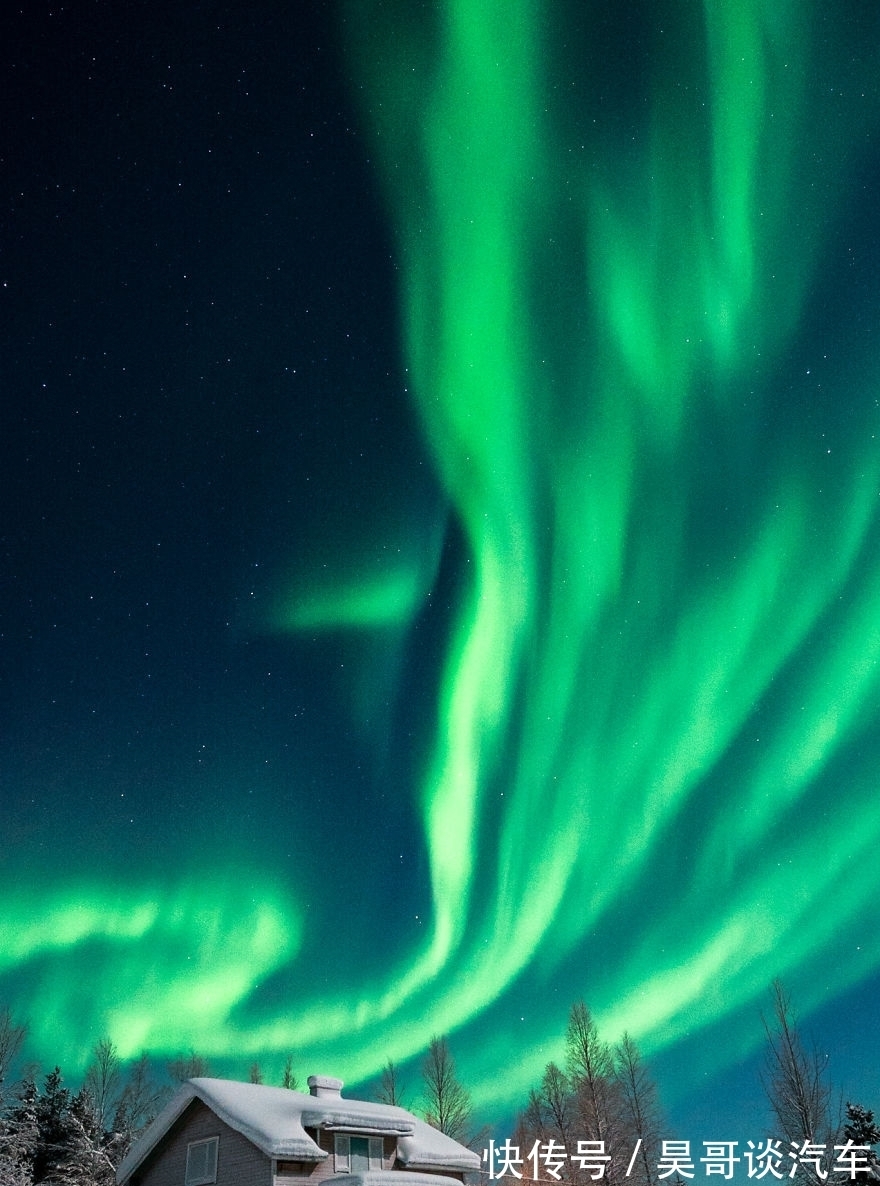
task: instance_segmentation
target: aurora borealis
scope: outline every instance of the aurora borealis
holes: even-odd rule
[[[109,1033],[125,1057],[195,1048],[220,1072],[284,1063],[363,1081],[447,1032],[478,1106],[497,1116],[519,1103],[558,1049],[570,1001],[586,998],[610,1037],[628,1029],[663,1070],[663,1094],[685,1100],[756,1055],[769,981],[782,976],[803,1012],[816,1011],[840,1081],[876,1104],[878,1039],[846,1028],[878,999],[880,942],[869,919],[878,895],[880,716],[880,380],[877,210],[880,19],[866,3],[839,17],[813,4],[594,5],[530,0],[353,0],[295,15],[270,6],[111,14],[102,3],[20,19],[4,53],[14,98],[4,222],[4,500],[1,998],[29,1019],[35,1056],[81,1069],[96,1038]]]

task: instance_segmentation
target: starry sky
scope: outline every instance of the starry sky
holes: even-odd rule
[[[675,1123],[733,1123],[756,1116],[762,1011],[774,976],[783,978],[846,1095],[880,1104],[880,935],[877,930],[880,748],[880,13],[864,2],[839,15],[814,2],[576,4],[567,0],[357,0],[307,4],[48,1],[2,17],[0,529],[0,999],[30,1021],[30,1054],[79,1074],[103,1034],[127,1057],[198,1050],[219,1074],[278,1073],[291,1050],[298,1069],[368,1082],[389,1057],[412,1070],[432,1034],[445,1032],[483,1117],[509,1116],[560,1049],[569,1004],[585,998],[609,1039],[629,1029],[652,1060]]]

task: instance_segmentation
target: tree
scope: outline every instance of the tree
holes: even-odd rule
[[[114,1186],[116,1167],[112,1142],[109,1146],[105,1140],[106,1134],[97,1119],[97,1106],[88,1089],[84,1087],[71,1099],[67,1117],[68,1143],[65,1159],[56,1175],[58,1181],[66,1186]]]
[[[618,1090],[611,1047],[600,1038],[596,1024],[586,1004],[581,1001],[571,1007],[565,1041],[568,1076],[574,1093],[579,1125],[586,1139],[603,1142],[606,1154],[610,1156],[605,1177],[613,1186],[619,1149]]]
[[[38,1141],[33,1163],[33,1183],[40,1183],[47,1179],[54,1182],[63,1176],[63,1169],[68,1159],[72,1141],[72,1135],[69,1119],[70,1093],[63,1085],[63,1079],[60,1068],[56,1066],[45,1078],[42,1092],[36,1102],[35,1111],[38,1133]]]
[[[566,1070],[551,1061],[546,1065],[539,1088],[530,1091],[528,1105],[518,1120],[524,1151],[533,1148],[536,1140],[545,1145],[552,1140],[568,1151],[577,1150],[579,1142],[589,1142],[597,1155],[608,1157],[600,1176],[609,1184],[630,1177],[640,1186],[658,1186],[657,1164],[660,1150],[661,1116],[656,1087],[634,1041],[626,1032],[614,1047],[603,1040],[587,1004],[578,1001],[571,1007],[565,1038]],[[601,1164],[580,1164],[570,1156],[559,1168],[561,1178],[576,1184],[590,1182]]]
[[[541,1083],[539,1102],[549,1119],[553,1136],[567,1148],[571,1142],[574,1127],[573,1102],[569,1080],[559,1066],[551,1061],[546,1067]]]
[[[658,1180],[657,1171],[660,1143],[661,1119],[656,1087],[650,1076],[633,1039],[625,1032],[613,1050],[614,1072],[620,1091],[623,1119],[627,1132],[627,1145],[640,1149],[632,1177],[645,1186],[657,1186]]]
[[[379,1086],[376,1095],[379,1102],[393,1106],[405,1106],[403,1102],[403,1090],[400,1084],[397,1065],[389,1057],[384,1065]]]
[[[823,1144],[830,1149],[839,1141],[840,1125],[831,1120],[831,1089],[827,1079],[827,1059],[815,1050],[809,1051],[804,1046],[788,994],[780,981],[776,980],[772,985],[773,1013],[771,1020],[761,1017],[767,1041],[766,1056],[766,1070],[763,1080],[763,1087],[776,1123],[776,1133],[799,1147],[805,1142]],[[815,1165],[799,1164],[796,1170],[803,1180],[818,1184],[822,1182]]]
[[[168,1062],[167,1069],[170,1076],[176,1083],[183,1083],[192,1078],[207,1076],[210,1072],[208,1061],[191,1049],[188,1055],[178,1057]]]
[[[880,1142],[880,1129],[874,1121],[874,1112],[860,1105],[847,1102],[846,1108],[846,1122],[844,1126],[844,1138],[857,1146],[867,1146],[868,1150],[865,1159],[870,1166],[878,1167],[878,1158],[872,1147]],[[856,1172],[856,1178],[868,1182],[873,1176],[869,1170]]]
[[[288,1054],[283,1071],[282,1086],[287,1089],[294,1090],[298,1090],[298,1081],[293,1069],[293,1059],[292,1055]]]
[[[249,1082],[253,1084],[263,1084],[263,1075],[259,1063],[255,1061],[251,1066],[249,1070]]]
[[[6,1186],[32,1186],[34,1179],[34,1164],[40,1139],[36,1112],[38,1093],[33,1076],[27,1076],[20,1086],[15,1103],[0,1123],[0,1181]]]
[[[536,1141],[546,1146],[551,1140],[567,1150],[575,1149],[578,1136],[575,1102],[568,1077],[555,1062],[549,1062],[546,1067],[539,1087],[530,1091],[527,1105],[518,1122],[516,1143],[525,1155],[533,1148]],[[559,1169],[562,1179],[577,1182],[581,1177],[576,1162],[567,1159]]]
[[[111,1038],[107,1037],[100,1040],[93,1049],[93,1060],[86,1073],[84,1084],[93,1102],[96,1121],[102,1131],[108,1127],[115,1114],[119,1100],[121,1080],[121,1065],[117,1050]]]
[[[463,1144],[467,1143],[472,1115],[472,1110],[469,1093],[457,1078],[454,1061],[445,1037],[433,1036],[422,1066],[424,1097],[424,1118],[430,1125]]]
[[[14,1021],[11,1010],[8,1005],[0,1008],[0,1093],[12,1065],[21,1050],[27,1034],[27,1026]]]
[[[120,1096],[112,1124],[114,1148],[114,1156],[120,1161],[137,1135],[158,1114],[168,1090],[159,1087],[152,1078],[148,1056],[144,1053],[132,1067]]]
[[[17,1160],[14,1154],[10,1152],[0,1140],[0,1181],[5,1186],[33,1186],[32,1167],[26,1162]]]

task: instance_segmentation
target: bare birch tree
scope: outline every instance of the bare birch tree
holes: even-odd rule
[[[86,1073],[84,1084],[93,1103],[96,1121],[102,1131],[109,1127],[118,1105],[121,1092],[121,1065],[117,1049],[111,1039],[107,1037],[100,1040],[94,1047],[92,1061]]]
[[[378,1101],[392,1106],[405,1106],[403,1102],[403,1089],[400,1082],[398,1066],[389,1058],[384,1065],[377,1094]]]
[[[789,995],[780,981],[776,979],[772,986],[772,1018],[761,1017],[767,1040],[766,1055],[766,1069],[763,1079],[763,1087],[776,1123],[776,1134],[799,1149],[805,1144],[825,1145],[830,1151],[840,1138],[840,1118],[832,1118],[832,1093],[827,1076],[827,1058],[814,1049],[807,1050],[800,1033]],[[816,1165],[805,1161],[797,1164],[796,1172],[801,1181],[818,1184],[824,1181]]]
[[[520,1120],[521,1145],[524,1154],[533,1147],[536,1140],[545,1145],[553,1141],[567,1151],[575,1150],[577,1139],[576,1108],[570,1082],[564,1071],[553,1061],[546,1066],[539,1088],[530,1090],[528,1105]],[[576,1162],[567,1157],[558,1171],[562,1180],[576,1182],[580,1180]]]
[[[183,1083],[192,1078],[203,1077],[209,1074],[209,1064],[205,1058],[197,1054],[194,1049],[187,1055],[179,1056],[167,1063],[167,1071],[172,1080],[177,1083]]]
[[[656,1086],[649,1074],[636,1044],[626,1031],[614,1049],[614,1071],[619,1088],[624,1123],[634,1151],[639,1148],[631,1177],[644,1186],[657,1186],[658,1178],[657,1166],[660,1147],[661,1118]]]
[[[454,1060],[445,1037],[433,1036],[422,1066],[424,1098],[424,1115],[427,1122],[447,1135],[464,1144],[468,1142],[472,1111],[469,1093],[457,1078]]]
[[[612,1051],[608,1044],[600,1038],[596,1024],[588,1007],[581,1001],[571,1007],[566,1035],[566,1061],[569,1080],[572,1086],[578,1114],[579,1126],[587,1139],[603,1141],[605,1152],[611,1159],[607,1164],[605,1179],[614,1186],[616,1178],[615,1166],[619,1159],[620,1139],[618,1088],[615,1076]]]
[[[119,1151],[119,1160],[123,1156],[134,1139],[158,1113],[166,1101],[168,1090],[157,1085],[153,1078],[148,1055],[144,1053],[129,1069],[127,1080],[120,1095],[112,1125]]]
[[[12,1065],[20,1052],[27,1034],[27,1025],[15,1022],[9,1005],[0,1008],[0,1095],[2,1095],[2,1086],[8,1075]]]

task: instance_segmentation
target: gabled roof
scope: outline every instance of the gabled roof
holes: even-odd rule
[[[131,1149],[117,1170],[117,1183],[124,1183],[156,1148],[170,1129],[196,1099],[202,1102],[223,1121],[270,1157],[318,1163],[329,1155],[305,1132],[306,1128],[398,1137],[398,1161],[409,1170],[461,1171],[479,1169],[479,1156],[401,1108],[372,1102],[343,1099],[338,1090],[311,1095],[278,1087],[208,1078],[196,1078],[184,1083]],[[319,1080],[323,1083],[338,1084],[335,1080]]]

